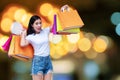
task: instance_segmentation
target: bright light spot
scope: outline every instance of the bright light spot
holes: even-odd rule
[[[26,10],[22,8],[19,9],[15,11],[14,19],[19,22],[22,22],[22,19],[25,14],[27,14]]]
[[[97,38],[99,38],[103,39],[108,47],[109,43],[110,44],[109,38],[106,36],[102,35]]]
[[[91,41],[87,38],[83,38],[78,41],[78,46],[80,50],[86,52],[84,51],[88,51],[91,47],[92,46]]]
[[[111,21],[114,25],[118,25],[120,22],[120,12],[114,12],[111,17]]]
[[[49,16],[47,16],[50,22],[53,22],[53,17],[55,13],[55,11],[53,10],[51,10],[48,15]]]
[[[120,21],[119,23],[116,27],[115,30],[118,36],[119,35],[120,37]]]
[[[47,16],[50,22],[53,23],[53,19],[54,13],[55,15],[58,11],[58,8],[53,8],[48,14]]]
[[[70,43],[77,43],[80,38],[80,35],[78,34],[69,34],[71,35],[67,35],[67,38]]]
[[[74,53],[78,50],[78,46],[76,44],[73,44],[69,45],[70,49],[69,47],[69,51],[70,53]]]
[[[92,33],[86,33],[85,36],[87,38],[91,40],[91,41],[95,38],[97,37]]]
[[[48,14],[50,14],[53,9],[53,6],[49,3],[45,3],[41,5],[39,9],[40,14],[42,14],[44,16],[48,16]]]
[[[64,43],[60,43],[62,44],[58,44],[55,48],[56,53],[60,54],[61,56],[65,56],[68,52],[64,46],[66,45],[59,46]]]
[[[60,35],[53,35],[52,32],[49,36],[49,40],[53,43],[55,44],[59,43],[62,39],[62,36]]]
[[[98,53],[97,53],[93,50],[92,49],[90,50],[89,51],[85,53],[85,55],[88,59],[92,59],[96,58]]]
[[[51,49],[50,52],[51,50],[50,54],[52,58],[57,59],[58,59],[66,55],[67,55],[69,50],[68,49],[68,44],[64,41],[63,40],[58,43],[56,44],[51,43],[50,47],[51,45]]]
[[[17,6],[10,6],[7,8],[8,10],[4,12],[2,18],[6,18],[6,17],[11,19],[14,20],[14,17],[15,11],[19,9]]]
[[[21,21],[25,28],[28,28],[29,21],[32,15],[31,13],[27,13],[23,15]]]
[[[54,59],[60,59],[62,56],[59,54],[55,52],[55,48],[56,48],[54,44],[50,43],[50,56]]]
[[[12,24],[13,21],[9,18],[3,18],[1,22],[1,29],[2,31],[7,33],[10,32],[10,28]]]
[[[93,49],[97,52],[101,53],[105,51],[107,47],[107,43],[102,39],[101,38],[97,38],[94,42],[93,47]]]
[[[74,71],[75,67],[74,63],[72,61],[68,60],[61,60],[59,61],[54,61],[52,62],[54,67],[54,73],[58,73],[61,74],[59,73],[64,74],[68,74]]]

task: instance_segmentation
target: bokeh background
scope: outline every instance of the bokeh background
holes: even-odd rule
[[[47,27],[53,23],[53,15],[59,11],[60,7],[66,4],[70,5],[70,9],[75,9],[77,10],[85,25],[81,28],[80,27],[81,32],[77,34],[65,35],[56,35],[50,34],[50,36],[51,56],[54,69],[53,78],[53,80],[120,80],[120,48],[120,1],[118,0],[0,0],[0,45],[1,47],[6,40],[7,40],[11,33],[10,28],[13,22],[16,21],[20,23],[26,28],[30,17],[34,14],[41,16],[43,23],[43,28]],[[7,53],[0,48],[0,80],[32,80],[31,78],[30,71],[31,63],[30,61],[26,62],[10,57],[8,57]]]

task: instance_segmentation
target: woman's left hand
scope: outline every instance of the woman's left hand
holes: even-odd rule
[[[66,3],[66,5],[63,5],[60,10],[63,12],[64,11],[69,9],[69,7]]]

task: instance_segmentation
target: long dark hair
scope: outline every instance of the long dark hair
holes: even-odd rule
[[[27,31],[27,35],[34,33],[35,33],[35,31],[33,27],[32,26],[34,22],[38,19],[42,20],[41,19],[39,16],[35,15],[34,15],[30,18]]]

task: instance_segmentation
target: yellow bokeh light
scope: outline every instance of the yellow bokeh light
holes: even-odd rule
[[[55,44],[59,43],[62,39],[62,36],[60,35],[55,35],[51,33],[49,36],[49,38],[50,42]]]
[[[10,6],[6,9],[9,9],[3,13],[2,18],[7,18],[5,17],[12,19],[13,21],[14,17],[15,11],[19,9],[17,6]]]
[[[14,19],[19,22],[22,22],[22,19],[25,14],[27,14],[26,10],[22,8],[19,9],[15,11]]]
[[[88,51],[91,47],[92,46],[91,41],[87,38],[83,38],[78,41],[78,46],[80,50],[84,52]]]
[[[61,55],[55,52],[55,45],[51,43],[50,46],[51,47],[50,50],[50,56],[54,59],[58,59],[62,57]]]
[[[102,35],[97,38],[100,38],[102,39],[106,42],[107,46],[110,44],[110,41],[108,37],[103,35]]]
[[[97,52],[101,53],[105,51],[107,47],[107,43],[102,39],[101,38],[97,38],[94,42],[93,47],[93,49]]]
[[[48,16],[48,14],[51,14],[49,13],[53,10],[53,6],[49,3],[45,3],[41,5],[39,9],[40,14],[44,16]]]
[[[54,13],[55,15],[58,11],[58,8],[55,8],[53,9],[49,12],[47,16],[50,22],[53,23],[53,19]]]
[[[73,44],[71,47],[64,36],[64,39],[61,39],[63,40],[56,44],[51,43],[51,54],[52,58],[57,59],[58,59],[66,55],[67,55],[71,48],[72,46],[73,48]],[[62,37],[63,37],[63,36],[62,35]]]
[[[56,52],[57,53],[61,55],[62,56],[68,55],[66,54],[68,53],[64,47],[64,45],[62,46],[57,45],[55,49],[57,50],[55,50]]]
[[[23,15],[21,19],[21,21],[24,27],[27,28],[28,28],[29,21],[32,15],[31,13],[27,13]]]
[[[78,34],[73,34],[67,35],[67,38],[70,43],[77,43],[80,38],[79,32]]]
[[[89,51],[85,53],[85,56],[89,59],[93,59],[97,57],[98,53],[96,52],[92,49],[90,50]]]
[[[9,18],[3,18],[1,21],[1,29],[2,31],[7,33],[10,32],[10,29],[13,22],[14,21]]]
[[[50,22],[53,23],[53,17],[55,12],[53,11],[55,10],[51,10],[47,16]]]
[[[90,33],[85,33],[85,37],[90,39],[91,41],[95,38],[97,37],[92,33],[88,32]]]
[[[69,48],[68,52],[73,53],[75,53],[78,49],[78,48],[77,44],[74,44],[68,43],[68,50]]]

